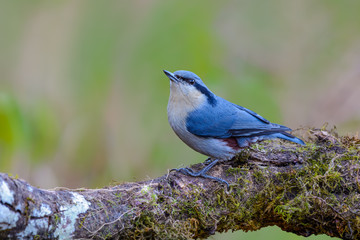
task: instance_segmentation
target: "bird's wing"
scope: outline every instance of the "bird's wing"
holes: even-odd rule
[[[270,121],[269,121],[263,117],[258,114],[254,112],[253,111],[241,106],[234,104],[233,105],[239,109],[244,111],[248,113],[257,118],[265,123],[270,123]]]
[[[266,135],[278,132],[290,131],[291,129],[281,125],[271,123],[267,120],[254,112],[243,107],[227,102],[213,107],[207,105],[200,109],[194,111],[188,115],[186,123],[187,129],[190,132],[198,136],[219,138],[238,137],[248,137],[253,136]]]

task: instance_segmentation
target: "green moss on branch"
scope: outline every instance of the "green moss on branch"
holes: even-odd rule
[[[257,145],[243,152],[237,159],[214,168],[211,174],[224,178],[231,183],[230,192],[217,183],[212,183],[205,179],[190,178],[174,172],[159,182],[157,191],[160,209],[155,211],[152,207],[143,213],[147,216],[152,213],[146,224],[142,221],[142,230],[154,237],[161,238],[205,238],[216,232],[222,232],[232,230],[254,231],[267,226],[277,225],[283,230],[306,236],[313,234],[325,234],[345,239],[356,239],[360,237],[359,194],[359,174],[360,166],[359,162],[360,140],[354,137],[344,137],[338,138],[334,133],[318,130],[302,130],[308,141],[307,146],[299,147],[290,143],[280,142],[268,142]],[[201,163],[193,166],[193,168],[202,168]],[[143,219],[144,215],[140,214],[139,220]]]
[[[324,234],[345,239],[360,239],[360,185],[359,181],[360,161],[360,140],[355,137],[339,137],[332,131],[306,129],[295,133],[307,141],[307,145],[300,147],[292,143],[276,141],[264,142],[242,152],[236,159],[216,165],[209,174],[223,178],[231,184],[229,192],[223,185],[208,179],[190,177],[174,172],[159,178],[137,183],[127,183],[96,190],[86,189],[76,190],[60,189],[52,191],[46,191],[32,187],[23,181],[0,174],[0,178],[14,195],[13,206],[8,205],[4,207],[21,215],[14,228],[0,230],[0,238],[16,238],[26,228],[26,224],[40,219],[32,215],[46,206],[47,213],[44,217],[50,225],[45,229],[38,229],[32,237],[45,238],[54,238],[55,229],[68,226],[60,224],[64,218],[62,209],[67,209],[67,215],[77,217],[74,231],[70,233],[73,238],[118,239],[175,239],[206,238],[218,232],[234,231],[238,230],[253,231],[263,227],[276,225],[282,229],[299,235]],[[74,216],[69,211],[76,200],[89,207]],[[202,163],[191,166],[196,170],[202,168]]]

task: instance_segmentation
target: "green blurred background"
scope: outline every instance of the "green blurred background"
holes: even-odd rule
[[[17,175],[36,186],[47,188],[62,186],[71,188],[84,187],[101,187],[113,181],[136,181],[149,179],[165,174],[167,169],[204,161],[205,157],[191,150],[176,137],[167,123],[166,109],[169,91],[169,83],[162,69],[172,71],[184,69],[197,73],[216,94],[255,111],[272,121],[296,128],[303,126],[321,127],[325,121],[335,125],[342,134],[357,132],[360,128],[360,1],[343,0],[295,1],[282,0],[216,1],[169,1],[147,0],[123,1],[2,1],[1,0],[0,16],[0,171]],[[215,235],[214,239],[303,239],[292,234],[282,232],[276,226],[252,233],[239,232]],[[329,239],[324,236],[314,236],[309,239]]]

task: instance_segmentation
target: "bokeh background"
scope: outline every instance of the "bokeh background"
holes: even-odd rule
[[[164,175],[167,169],[204,161],[205,157],[191,150],[176,137],[167,123],[166,109],[170,85],[162,70],[190,70],[199,75],[216,94],[259,113],[271,121],[283,124],[295,129],[302,126],[320,127],[326,122],[337,127],[341,134],[355,134],[360,128],[360,1],[345,0],[293,1],[284,0],[218,1],[199,0],[193,1],[163,1],[157,0],[107,1],[83,0],[45,1],[1,1],[0,20],[0,171],[16,175],[39,187],[50,188],[61,186],[72,188],[83,187],[101,187],[115,181],[138,181]],[[282,232],[276,226],[252,233],[239,232],[216,235],[213,239],[303,239],[292,234]],[[324,236],[315,236],[308,239],[329,239]]]

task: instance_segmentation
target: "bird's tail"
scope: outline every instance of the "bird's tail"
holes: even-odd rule
[[[274,135],[278,138],[293,142],[301,145],[305,145],[305,143],[300,139],[286,132],[280,132],[282,133],[277,133]]]
[[[237,137],[236,139],[239,146],[240,147],[247,147],[256,142],[265,140],[269,140],[277,138],[293,142],[301,145],[305,145],[305,143],[300,139],[284,131],[280,131],[278,132],[268,132],[259,134],[255,134],[251,136],[245,137]]]

